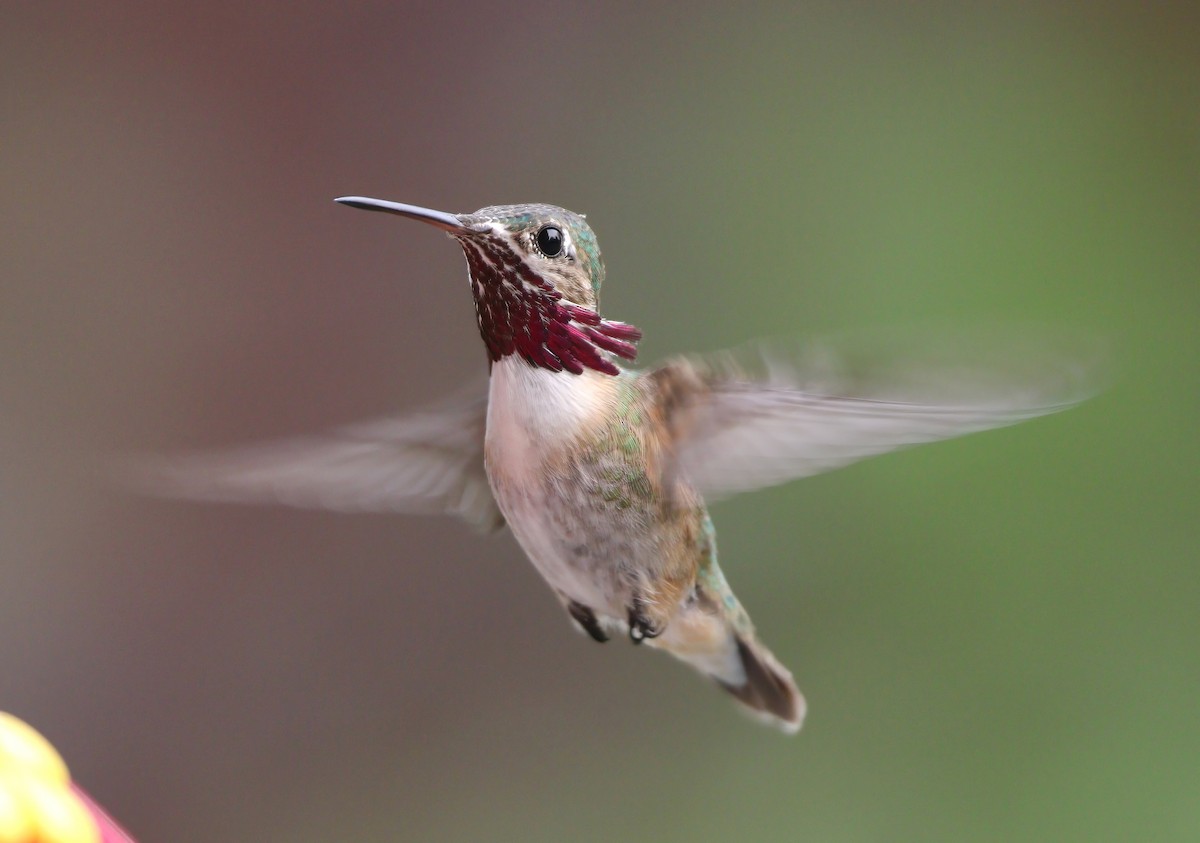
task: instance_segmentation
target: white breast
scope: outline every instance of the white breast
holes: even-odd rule
[[[572,510],[564,496],[570,496],[570,490],[554,482],[551,465],[561,465],[563,450],[605,408],[606,384],[598,379],[609,377],[590,371],[578,376],[535,368],[516,357],[508,357],[494,364],[492,369],[486,435],[486,468],[497,502],[520,545],[549,584],[564,596],[598,608],[607,605],[608,595],[596,592],[597,584],[563,557],[564,519]]]
[[[570,443],[596,414],[603,411],[603,391],[598,380],[607,376],[588,371],[580,376],[532,367],[514,355],[495,362],[492,369],[486,430],[486,446],[491,464],[489,468],[513,482],[518,482],[540,468],[544,456]]]

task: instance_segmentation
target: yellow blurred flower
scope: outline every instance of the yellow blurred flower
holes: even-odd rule
[[[10,714],[0,712],[0,772],[16,772],[54,784],[65,786],[69,783],[68,770],[61,756],[43,736],[27,724]]]
[[[11,715],[0,712],[0,843],[102,843],[101,831],[91,810],[72,789],[67,767],[59,754],[48,741],[29,725]]]

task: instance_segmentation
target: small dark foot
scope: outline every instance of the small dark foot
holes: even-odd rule
[[[629,637],[634,644],[640,644],[644,639],[659,637],[663,629],[652,620],[646,611],[645,601],[635,592],[628,614]]]
[[[604,643],[608,641],[609,637],[598,621],[593,611],[589,608],[575,601],[567,601],[568,612],[572,617],[595,642]]]

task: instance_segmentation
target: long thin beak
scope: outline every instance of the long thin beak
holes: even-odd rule
[[[427,223],[453,234],[470,234],[477,233],[475,229],[464,224],[456,215],[412,205],[358,196],[348,196],[335,199],[336,202],[352,207],[372,211],[379,211],[395,214]]]

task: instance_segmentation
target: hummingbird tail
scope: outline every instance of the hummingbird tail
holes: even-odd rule
[[[735,698],[755,718],[790,734],[799,731],[805,715],[806,704],[790,673],[756,637],[748,624],[739,628],[723,614],[698,609],[675,617],[660,637],[645,639],[648,645],[669,652],[711,679]]]
[[[650,646],[664,650],[710,678],[740,702],[751,715],[790,734],[800,730],[806,711],[805,700],[797,688],[792,675],[758,639],[750,619],[730,589],[715,559],[709,557],[702,565],[692,598],[687,599],[659,637],[645,639]]]
[[[792,675],[774,656],[768,649],[755,639],[734,634],[734,642],[741,669],[737,677],[713,674],[713,677],[720,686],[730,693],[756,717],[780,728],[790,734],[798,731],[805,717],[806,704],[793,679]]]

